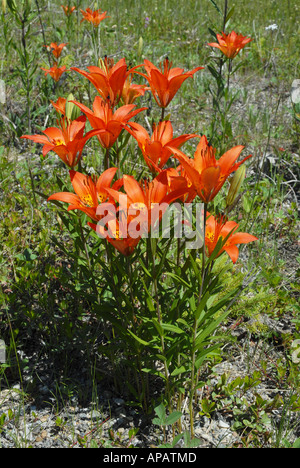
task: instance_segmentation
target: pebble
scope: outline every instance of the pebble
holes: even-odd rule
[[[125,400],[124,400],[121,398],[114,398],[113,400],[116,405],[120,406],[125,404]]]
[[[91,415],[91,419],[101,419],[101,415],[99,411],[93,410],[92,409]]]
[[[223,429],[230,429],[230,424],[222,420],[221,419],[218,423],[218,426]]]

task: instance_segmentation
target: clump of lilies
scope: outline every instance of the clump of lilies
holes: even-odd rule
[[[102,180],[112,182],[111,177],[116,174],[117,169],[112,167],[108,150],[115,145],[122,132],[128,132],[136,141],[146,164],[154,179],[147,187],[147,193],[155,193],[154,198],[145,202],[145,187],[125,174],[120,189],[125,188],[125,193],[133,203],[143,204],[151,213],[151,203],[159,203],[165,198],[169,204],[178,199],[191,201],[198,197],[206,206],[213,201],[228,179],[252,155],[249,155],[238,161],[244,147],[240,145],[228,150],[220,158],[216,157],[216,149],[209,144],[205,135],[194,134],[186,134],[175,137],[171,121],[162,119],[154,125],[151,134],[139,123],[131,120],[148,108],[138,108],[133,103],[147,91],[151,92],[159,107],[163,110],[168,107],[183,83],[205,67],[198,66],[190,72],[178,67],[173,68],[168,58],[158,67],[146,59],[143,64],[129,68],[124,57],[116,63],[110,58],[106,56],[99,61],[99,66],[89,66],[87,71],[74,67],[70,69],[80,74],[92,83],[97,92],[92,109],[76,100],[72,101],[84,115],[72,120],[65,115],[66,99],[61,97],[53,105],[62,116],[57,120],[58,126],[45,129],[42,135],[26,135],[22,137],[43,145],[43,157],[50,151],[55,152],[71,170],[71,180],[76,194],[57,194],[50,196],[49,200],[59,200],[71,203],[69,209],[78,209],[86,212],[94,222],[98,218],[96,214],[97,203],[105,201],[99,190]],[[85,144],[93,137],[97,137],[101,147],[105,150],[104,165],[105,171],[96,184],[88,177],[74,171],[80,162]],[[224,236],[232,225],[230,220],[212,224],[214,218],[211,214],[207,221],[206,255],[210,255],[218,238]],[[237,35],[233,32],[230,36],[218,36],[219,44],[209,44],[221,49],[228,57],[233,58],[250,40]],[[237,240],[241,243],[257,240],[252,236],[232,234],[220,252],[227,251],[234,262],[237,258]],[[95,25],[105,17],[106,12],[100,15],[100,10],[93,12],[88,8],[83,14],[83,20],[91,21]],[[193,158],[188,156],[179,148],[192,138],[199,141]],[[65,44],[51,43],[49,48],[57,59]],[[135,74],[144,77],[149,86],[131,83]],[[129,249],[119,248],[124,255],[131,255],[138,242],[134,242]],[[116,202],[122,194],[114,189],[110,196]],[[85,133],[85,127],[87,120],[93,129]],[[55,70],[55,80],[59,75],[59,71]],[[173,165],[166,167],[173,157]],[[107,197],[113,189],[107,188]],[[121,245],[119,236],[117,246]],[[107,240],[113,240],[112,234]],[[139,70],[144,66],[145,72]]]
[[[166,385],[169,407],[176,390],[176,379],[187,379],[191,402],[196,393],[198,369],[210,349],[210,343],[199,332],[205,325],[215,330],[220,321],[210,322],[219,310],[216,305],[214,313],[204,315],[209,309],[208,298],[214,296],[213,266],[225,252],[234,265],[239,257],[239,245],[257,241],[255,236],[239,231],[239,225],[225,213],[212,215],[216,201],[231,179],[230,192],[222,198],[233,203],[243,177],[233,184],[232,177],[243,168],[242,174],[251,155],[241,156],[245,149],[242,145],[234,146],[221,153],[209,143],[208,138],[199,132],[176,135],[170,116],[165,120],[165,112],[185,81],[193,78],[204,68],[200,65],[190,71],[172,65],[168,57],[157,66],[146,59],[141,64],[130,67],[123,57],[115,63],[113,59],[106,56],[95,66],[90,66],[85,70],[72,66],[71,72],[79,74],[93,85],[95,96],[91,107],[78,101],[72,96],[67,98],[62,96],[51,102],[58,115],[56,126],[46,128],[40,135],[25,135],[21,137],[42,145],[44,158],[52,150],[68,168],[71,190],[50,194],[48,200],[67,204],[67,211],[87,216],[85,229],[97,234],[106,262],[111,262],[106,277],[111,283],[112,297],[116,302],[121,321],[117,328],[127,341],[130,351],[134,347],[139,370],[143,367],[141,359],[141,346],[148,346],[154,354],[152,372],[161,376]],[[202,245],[197,251],[183,255],[185,239],[178,239],[176,261],[168,258],[171,240],[164,249],[159,247],[159,241],[151,239],[151,230],[164,219],[169,207],[182,204],[192,207],[197,201],[202,207]],[[98,175],[85,174],[82,170],[85,146],[93,138],[98,139],[101,158],[101,169]],[[231,61],[250,40],[233,34],[218,36],[218,44],[209,44],[219,48]],[[184,287],[189,289],[164,308],[163,286],[158,283],[164,267],[166,261],[166,273],[177,283],[174,292]],[[146,129],[141,122],[147,108],[137,104],[149,92],[158,105],[161,119]],[[124,173],[124,168],[129,166],[119,159],[119,147],[129,147],[129,140],[137,145],[130,157],[133,164],[139,159],[145,175]],[[84,19],[97,27],[108,12],[81,10]],[[138,262],[145,277],[138,289],[132,280],[134,262]],[[145,302],[150,312],[144,316],[136,306],[140,300],[138,290],[146,297]],[[65,44],[51,43],[49,47],[57,60]],[[128,277],[122,287],[115,283],[120,271],[127,271]],[[162,359],[164,372],[155,371],[155,360]],[[55,70],[47,71],[56,80],[61,73],[56,66]],[[130,299],[117,299],[124,289],[129,292]],[[131,319],[121,309],[131,303]],[[194,155],[190,156],[190,150],[185,150],[187,144],[195,146]],[[196,275],[197,281],[187,276],[188,267]],[[71,15],[74,10],[63,7],[66,15]],[[145,398],[146,386],[142,385],[141,396]],[[118,321],[118,315],[113,315],[112,322]],[[176,275],[172,273],[172,265],[177,268]],[[183,220],[182,224],[190,224],[190,220]],[[193,422],[193,411],[191,407],[191,425]],[[134,83],[135,76],[139,78],[139,83]],[[193,335],[187,341],[188,332]],[[141,76],[146,81],[140,84]],[[182,395],[182,385],[178,384]],[[199,261],[203,268],[198,269]]]

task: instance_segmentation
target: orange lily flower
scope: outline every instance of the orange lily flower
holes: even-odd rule
[[[67,100],[66,98],[59,97],[57,101],[55,102],[51,100],[50,101],[53,106],[59,114],[65,115],[66,108],[66,104]]]
[[[60,57],[62,50],[67,44],[68,43],[63,43],[59,45],[55,42],[56,43],[51,43],[49,46],[45,45],[43,46],[46,47],[48,51],[52,51],[53,54],[56,59],[57,59]]]
[[[191,71],[186,72],[181,68],[172,68],[172,63],[167,58],[164,60],[163,67],[161,63],[159,68],[158,68],[148,60],[144,59],[144,67],[146,70],[146,74],[140,72],[136,72],[141,75],[149,82],[152,93],[159,107],[166,108],[169,104],[183,83],[187,78],[191,77],[198,71],[205,67],[198,67]]]
[[[228,221],[223,217],[217,219],[208,213],[208,217],[206,222],[205,239],[205,244],[207,252],[208,257],[211,255],[215,248],[219,239],[222,238],[224,241],[229,234],[229,236],[225,243],[218,254],[218,257],[224,250],[229,255],[233,263],[236,263],[239,255],[239,251],[236,244],[243,244],[258,240],[258,238],[254,236],[247,233],[236,232],[239,226],[238,224],[233,221]]]
[[[221,51],[227,58],[232,59],[238,54],[240,50],[244,48],[246,44],[248,44],[253,39],[239,35],[234,31],[227,35],[223,31],[222,34],[217,34],[217,38],[218,42],[210,43],[207,45],[214,47],[219,48]]]
[[[141,238],[141,237],[132,238],[126,234],[123,238],[122,233],[122,229],[121,224],[117,218],[115,218],[107,221],[107,229],[99,223],[96,225],[92,223],[88,222],[88,224],[101,238],[105,238],[109,243],[121,253],[125,256],[130,256],[134,251]],[[127,225],[131,222],[131,218],[127,217],[126,221]],[[122,221],[122,226],[124,226],[124,221]]]
[[[245,146],[237,146],[224,153],[220,159],[216,160],[215,155],[216,150],[209,145],[206,137],[203,135],[198,145],[193,159],[189,158],[182,152],[178,149],[170,147],[169,148],[177,159],[178,159],[185,170],[188,177],[195,188],[198,195],[204,203],[208,203],[215,197],[222,187],[229,175],[248,159],[253,155],[246,156],[241,162],[235,163]]]
[[[105,56],[104,61],[101,61],[102,67],[92,66],[88,67],[88,72],[75,67],[70,68],[79,73],[88,79],[95,87],[100,95],[106,102],[110,102],[111,106],[113,107],[117,105],[122,95],[124,84],[129,75],[137,68],[141,66],[141,65],[136,66],[128,70],[125,58],[121,59],[115,65],[113,60]]]
[[[68,211],[77,209],[87,214],[92,220],[99,221],[102,216],[97,215],[97,209],[100,204],[105,202],[110,197],[106,189],[110,186],[118,168],[110,168],[103,172],[100,176],[97,181],[89,175],[84,175],[76,171],[72,170],[69,171],[72,185],[76,194],[68,192],[62,192],[51,195],[48,199],[48,201],[55,200],[69,203]]]
[[[146,163],[152,172],[160,172],[170,157],[173,152],[166,146],[171,146],[175,148],[179,148],[188,140],[195,137],[199,137],[199,135],[193,134],[185,134],[175,138],[173,138],[173,128],[170,121],[160,121],[157,127],[154,123],[153,133],[150,137],[146,129],[136,122],[131,122],[124,128],[136,139],[141,150]]]
[[[91,23],[95,27],[99,26],[100,22],[104,20],[104,19],[109,16],[106,15],[107,11],[101,13],[101,9],[96,10],[94,11],[89,8],[88,7],[85,11],[80,9],[81,14],[82,12],[83,18],[81,21],[81,24],[83,21],[87,21]]]
[[[73,7],[65,6],[61,5],[61,6],[63,9],[66,16],[71,16],[71,15],[74,11],[76,8],[74,5]]]
[[[93,110],[91,110],[86,106],[75,101],[70,101],[78,106],[87,117],[91,125],[95,129],[103,130],[98,136],[100,144],[105,148],[109,148],[114,144],[128,120],[147,108],[142,108],[133,110],[136,106],[133,104],[119,107],[114,113],[109,103],[105,103],[100,96],[96,96],[93,105]]]
[[[195,188],[188,177],[183,167],[180,165],[176,168],[170,168],[166,169],[168,180],[168,184],[171,190],[176,190],[185,188],[185,193],[179,199],[184,203],[190,203],[194,200],[197,195],[196,189]]]
[[[112,205],[108,203],[101,206],[109,211],[114,211],[113,216],[107,219],[106,228],[100,223],[96,224],[88,223],[90,227],[96,231],[102,238],[106,238],[119,252],[126,256],[131,255],[139,242],[143,235],[148,233],[150,229],[163,215],[163,211],[173,201],[182,195],[182,189],[168,194],[169,187],[167,181],[167,176],[165,172],[162,172],[151,182],[144,181],[141,185],[131,176],[123,175],[123,183],[125,194],[114,188],[107,187],[106,189],[110,196],[116,200],[119,204],[116,210],[112,210]],[[139,210],[139,216],[135,213]],[[126,204],[124,207],[124,200]]]
[[[40,68],[45,71],[45,76],[49,75],[48,74],[57,82],[59,81],[62,75],[66,70],[66,66],[60,67],[57,66],[57,63],[55,63],[50,69],[46,69],[42,67]]]
[[[132,83],[132,76],[128,76],[125,81],[122,92],[121,98],[124,105],[128,104],[132,104],[137,98],[144,95],[146,91],[151,89],[151,88],[145,85],[141,85]]]
[[[126,175],[123,176],[123,184],[126,197],[127,207],[122,206],[124,194],[113,189],[107,189],[108,193],[120,204],[120,209],[127,210],[131,219],[131,224],[129,227],[129,234],[132,233],[131,229],[137,232],[137,226],[139,226],[139,231],[141,235],[148,233],[151,227],[155,225],[157,221],[161,219],[168,205],[182,196],[186,192],[186,188],[179,187],[177,190],[170,190],[166,171],[163,171],[149,183],[146,179],[141,183],[137,182],[132,176]],[[139,215],[136,215],[136,211],[139,211]]]
[[[60,128],[52,127],[48,128],[42,132],[45,135],[24,135],[20,138],[32,140],[37,143],[43,144],[43,156],[45,157],[50,150],[54,151],[64,162],[68,167],[73,168],[77,165],[81,157],[83,149],[88,139],[97,134],[102,130],[90,130],[84,137],[84,132],[86,120],[86,116],[82,116],[72,122],[65,118],[60,119]]]

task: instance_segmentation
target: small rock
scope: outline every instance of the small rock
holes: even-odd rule
[[[124,404],[126,402],[121,398],[114,398],[114,400],[113,400],[116,405],[120,406]]]
[[[223,429],[230,429],[230,424],[222,420],[221,419],[218,423],[218,426]]]
[[[97,419],[101,418],[101,416],[100,412],[99,412],[95,410],[94,409],[91,413],[91,419]]]

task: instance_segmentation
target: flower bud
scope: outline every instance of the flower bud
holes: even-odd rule
[[[140,37],[138,43],[138,56],[141,57],[143,49],[143,42],[144,42],[142,37]]]
[[[5,15],[6,11],[7,4],[6,0],[2,0],[2,11]]]
[[[243,183],[245,177],[246,169],[245,165],[241,165],[236,171],[234,175],[231,180],[230,185],[229,191],[226,200],[227,206],[231,206],[234,202],[239,191],[241,186]]]
[[[73,94],[70,94],[67,98],[65,113],[66,117],[72,121],[79,117],[80,115],[80,110],[73,102],[69,102],[74,100],[74,98]]]

